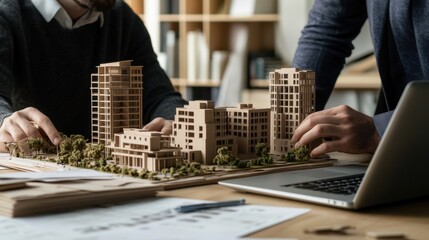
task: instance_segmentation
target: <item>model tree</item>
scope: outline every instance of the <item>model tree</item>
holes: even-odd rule
[[[213,163],[218,165],[219,166],[234,166],[238,165],[239,161],[239,159],[229,151],[227,147],[222,147],[217,150],[217,154],[213,160]]]
[[[36,138],[28,138],[26,142],[27,145],[30,150],[34,152],[35,151],[37,156],[39,154],[43,146],[44,142],[43,138],[38,137]]]
[[[102,168],[106,166],[107,165],[107,161],[106,160],[103,156],[104,150],[104,144],[100,143],[96,144],[91,144],[87,146],[84,152],[84,158],[90,161],[94,161],[94,165],[99,168]]]
[[[309,146],[301,146],[297,148],[296,148],[292,151],[290,151],[282,156],[282,160],[286,162],[302,162],[309,161],[310,159],[310,151],[308,147]]]
[[[68,161],[69,165],[74,166],[81,166],[81,160],[85,159],[84,158],[84,150],[85,150],[87,146],[86,144],[87,140],[81,135],[72,135],[70,136],[72,148],[71,156],[70,154]]]
[[[273,157],[269,155],[269,150],[268,146],[264,143],[258,143],[255,147],[256,158],[252,161],[253,165],[262,165],[264,166],[273,164]]]
[[[69,137],[63,135],[62,140],[59,146],[58,157],[58,163],[67,164],[73,166],[89,168],[119,173],[123,170],[119,170],[111,166],[107,168],[107,162],[104,156],[104,144],[87,144],[87,140],[81,135],[72,135]]]
[[[21,151],[17,143],[15,142],[6,142],[5,144],[4,142],[7,151],[9,152],[11,156],[18,157],[22,156],[21,155]]]
[[[72,142],[72,146],[73,150],[80,151],[84,151],[86,149],[87,145],[87,141],[84,137],[84,136],[77,134],[79,135],[71,135],[70,138]]]

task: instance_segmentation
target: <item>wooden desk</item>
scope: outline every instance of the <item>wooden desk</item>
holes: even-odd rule
[[[310,212],[302,216],[280,224],[254,234],[250,237],[281,238],[314,239],[365,239],[366,232],[372,231],[377,232],[387,231],[392,232],[404,232],[408,237],[408,239],[429,239],[429,197],[421,199],[371,208],[358,211],[343,210],[339,209],[278,198],[264,196],[248,193],[240,193],[236,191],[220,185],[214,184],[213,185],[201,186],[162,192],[158,196],[178,197],[218,201],[245,198],[248,204],[258,204],[262,205],[307,208],[311,208]],[[333,234],[323,235],[308,234],[303,232],[305,228],[310,227],[329,225],[337,225],[340,224],[346,224],[355,226],[355,230],[350,231],[350,235],[338,235]]]

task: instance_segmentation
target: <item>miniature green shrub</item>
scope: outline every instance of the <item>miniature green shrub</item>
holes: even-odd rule
[[[282,156],[282,160],[286,162],[302,162],[309,161],[310,159],[310,151],[308,147],[306,146],[302,146],[297,148],[296,148],[292,151],[290,151]]]

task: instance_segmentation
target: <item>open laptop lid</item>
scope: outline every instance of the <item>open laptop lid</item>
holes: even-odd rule
[[[414,81],[407,85],[383,137],[374,155],[354,200],[354,208],[360,208],[373,205],[419,197],[429,195],[429,85],[429,81]]]
[[[412,83],[406,88],[383,138],[378,147],[367,170],[363,167],[361,173],[367,172],[356,194],[345,196],[289,187],[285,189],[284,184],[297,182],[312,181],[316,178],[323,179],[337,177],[340,171],[348,175],[356,174],[351,171],[355,166],[348,165],[277,173],[244,178],[219,181],[220,184],[242,191],[246,191],[327,205],[338,207],[355,209],[422,196],[429,195],[429,161],[426,156],[426,136],[429,136],[429,81]],[[330,173],[326,174],[326,171],[334,171],[334,174]]]

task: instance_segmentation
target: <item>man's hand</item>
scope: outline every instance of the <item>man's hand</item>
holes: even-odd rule
[[[166,120],[163,118],[159,117],[152,120],[152,121],[143,127],[143,130],[154,131],[159,131],[164,134],[170,135],[172,132],[172,121],[170,120]]]
[[[317,139],[324,138],[332,138],[332,141],[325,141],[311,152],[312,157],[318,156],[335,151],[350,153],[374,153],[380,140],[380,137],[377,132],[374,124],[372,118],[361,113],[347,106],[344,105],[310,114],[298,127],[293,135],[292,140],[296,143],[295,147],[306,145]]]
[[[62,141],[59,133],[49,118],[35,108],[29,107],[22,110],[14,112],[12,115],[4,119],[3,123],[0,127],[0,152],[8,152],[4,143],[11,142],[16,142],[29,137],[37,138],[38,137],[42,137],[42,135],[46,135],[50,140],[53,144],[58,145]]]

